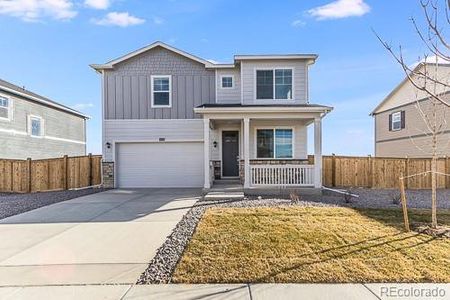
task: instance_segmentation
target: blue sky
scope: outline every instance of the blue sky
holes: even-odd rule
[[[282,1],[196,0],[32,0],[0,0],[0,78],[14,83],[84,112],[93,117],[88,123],[88,152],[101,153],[101,111],[100,78],[88,65],[94,63],[102,63],[159,40],[204,58],[222,62],[230,62],[234,54],[267,53],[316,53],[320,57],[310,71],[310,102],[331,105],[336,109],[324,119],[323,149],[325,154],[365,155],[373,153],[373,120],[368,114],[403,78],[403,73],[373,35],[372,28],[395,45],[402,43],[407,61],[415,62],[424,51],[409,21],[410,16],[422,17],[418,1],[404,0],[388,1],[362,0]]]

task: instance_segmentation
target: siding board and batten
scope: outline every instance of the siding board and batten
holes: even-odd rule
[[[138,56],[117,64],[112,70],[105,70],[106,83],[104,87],[105,101],[105,119],[143,119],[147,118],[158,119],[188,119],[201,118],[193,114],[193,108],[202,104],[215,103],[215,71],[206,69],[204,65],[194,61],[161,47],[156,47]],[[151,108],[151,75],[172,75],[172,108]]]

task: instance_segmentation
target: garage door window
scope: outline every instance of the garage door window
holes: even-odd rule
[[[159,75],[157,76],[152,76],[152,107],[171,107],[171,75]]]

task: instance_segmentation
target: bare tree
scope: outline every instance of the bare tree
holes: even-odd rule
[[[378,39],[401,67],[406,75],[408,80],[415,89],[416,99],[416,107],[425,124],[425,129],[422,133],[428,138],[425,144],[420,145],[411,139],[414,145],[422,151],[431,156],[431,170],[425,173],[431,174],[432,204],[432,220],[431,224],[433,228],[437,228],[437,205],[436,201],[437,175],[447,175],[438,172],[437,168],[438,158],[446,154],[450,141],[442,138],[443,133],[447,130],[448,116],[450,112],[450,86],[449,79],[450,75],[448,66],[450,62],[450,45],[446,38],[446,32],[450,27],[450,0],[420,0],[423,16],[422,24],[415,18],[410,19],[419,39],[424,43],[426,54],[419,58],[419,63],[412,66],[405,62],[402,46],[395,50],[392,45],[384,40],[375,32]]]

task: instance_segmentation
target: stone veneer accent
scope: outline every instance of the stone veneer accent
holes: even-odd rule
[[[106,188],[114,188],[114,162],[102,162],[102,169],[103,187]]]

